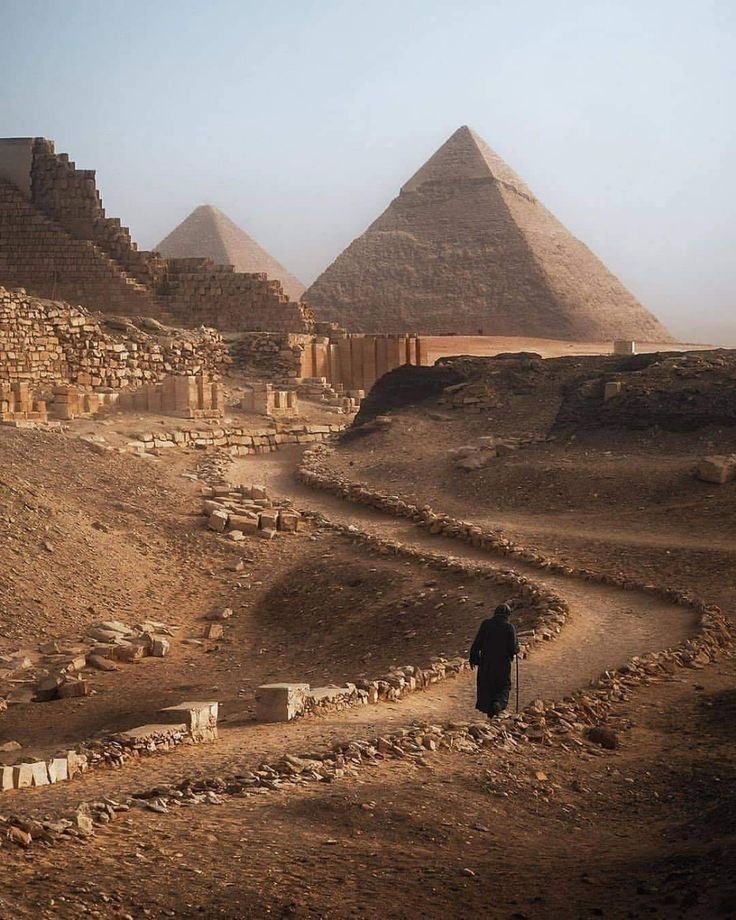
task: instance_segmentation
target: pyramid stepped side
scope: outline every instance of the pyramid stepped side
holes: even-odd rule
[[[241,274],[203,258],[185,266],[166,261],[154,253],[140,252],[118,220],[105,216],[92,171],[76,169],[65,154],[55,154],[52,142],[42,138],[0,139],[0,285],[24,287],[38,297],[59,298],[102,312],[151,315],[185,326],[211,324],[230,331],[279,331],[302,332],[311,330],[314,318],[304,304],[291,303],[277,280],[269,280],[264,273]]]
[[[160,305],[182,325],[189,326],[206,325],[229,331],[309,332],[313,328],[314,316],[304,303],[291,301],[284,292],[278,280],[268,279],[265,273],[245,273],[233,271],[231,266],[221,266],[206,258],[167,259],[168,270],[166,295],[159,298]]]
[[[53,141],[43,138],[33,138],[30,190],[31,203],[75,238],[89,240],[120,265],[123,271],[141,283],[154,287],[163,276],[164,266],[152,253],[138,250],[127,227],[122,226],[119,219],[107,217],[96,185],[95,170],[79,170],[66,154],[56,154]]]
[[[155,248],[165,258],[182,258],[205,257],[220,265],[232,265],[237,272],[252,273],[265,273],[269,279],[280,281],[284,291],[292,301],[300,301],[305,289],[304,285],[244,231],[219,210],[208,204],[197,208]]]
[[[338,322],[355,332],[391,332],[414,331],[430,334],[453,333],[538,337],[572,340],[608,340],[616,338],[668,341],[669,334],[580,241],[576,239],[543,207],[519,177],[468,128],[460,128],[404,186],[383,214],[335,260],[304,294],[318,319]]]
[[[119,265],[90,241],[72,237],[60,226],[40,212],[9,182],[0,179],[0,282],[7,286],[22,286],[37,296],[53,299],[61,299],[93,309],[105,309],[111,312],[158,315],[159,308],[150,290],[126,274]]]

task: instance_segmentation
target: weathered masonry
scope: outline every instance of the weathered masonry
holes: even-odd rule
[[[163,259],[158,253],[139,250],[126,227],[117,219],[106,216],[92,170],[79,170],[66,154],[56,154],[52,140],[31,137],[0,139],[0,284],[9,287],[23,287],[36,296],[67,301],[107,313],[152,316],[174,325],[191,327],[205,324],[228,330],[310,331],[313,327],[312,315],[304,303],[290,301],[279,280],[260,272],[243,273],[205,258]]]

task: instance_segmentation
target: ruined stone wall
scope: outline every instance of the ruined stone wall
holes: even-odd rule
[[[188,331],[159,328],[153,333],[129,323],[117,322],[112,330],[104,317],[64,303],[36,299],[23,292],[0,289],[0,381],[26,381],[35,386],[67,382],[83,385],[119,388],[162,379],[168,375],[211,373],[223,372],[229,364],[227,349],[218,333],[210,329]]]
[[[309,376],[303,372],[304,352],[312,348],[313,336],[285,333],[244,333],[231,343],[230,350],[234,364],[234,370],[246,376],[281,381]]]
[[[270,279],[263,273],[238,273],[230,266],[220,266],[205,258],[167,260],[167,280],[162,300],[166,310],[189,325],[204,324],[231,331],[309,332],[314,319],[305,304],[290,302],[278,280]]]
[[[260,273],[236,273],[230,265],[222,266],[206,259],[165,260],[155,253],[139,251],[130,234],[120,221],[106,216],[92,170],[78,170],[65,154],[55,154],[53,142],[42,138],[0,139],[0,285],[24,287],[37,296],[64,300],[107,313],[154,316],[182,326],[212,325],[232,331],[308,332],[313,328],[313,316],[305,304],[289,301],[279,281]]]

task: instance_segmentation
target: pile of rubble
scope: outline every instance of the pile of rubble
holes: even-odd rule
[[[467,471],[473,471],[485,468],[493,459],[505,456],[523,447],[536,443],[545,442],[545,438],[537,436],[521,436],[501,438],[494,436],[479,436],[476,444],[471,444],[451,449],[449,453],[455,467]]]
[[[268,495],[265,487],[257,485],[239,485],[224,484],[203,487],[203,514],[207,516],[207,525],[211,530],[221,533],[227,532],[228,537],[235,542],[244,540],[248,536],[257,535],[265,539],[271,539],[279,532],[294,533],[298,530],[301,517],[288,500],[273,501]]]
[[[301,398],[309,401],[316,402],[326,411],[338,414],[356,414],[365,395],[363,389],[351,390],[346,390],[342,383],[328,383],[327,377],[306,377],[301,380],[298,387],[298,393]]]
[[[117,621],[104,621],[89,627],[78,641],[66,642],[58,640],[43,643],[34,648],[0,656],[0,699],[9,704],[47,701],[85,696],[91,692],[89,674],[91,670],[106,671],[118,670],[118,662],[134,662],[149,656],[161,658],[170,652],[170,638],[177,628],[157,621],[145,621],[132,627]]]

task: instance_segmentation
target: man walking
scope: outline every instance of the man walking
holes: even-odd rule
[[[509,621],[511,614],[511,607],[505,603],[496,607],[492,618],[484,620],[470,649],[469,660],[472,668],[478,667],[476,709],[487,714],[490,719],[496,716],[507,707],[511,688],[511,664],[519,649],[515,628]]]

